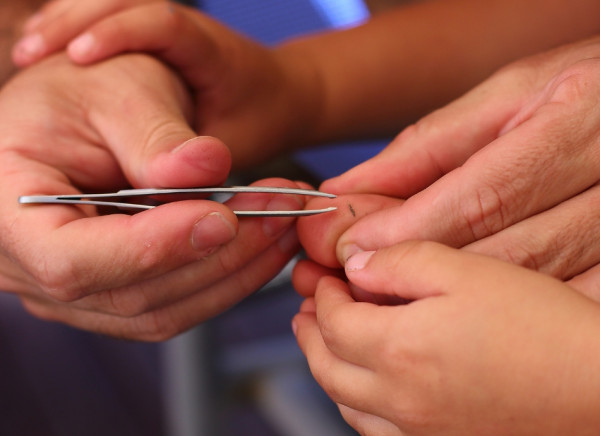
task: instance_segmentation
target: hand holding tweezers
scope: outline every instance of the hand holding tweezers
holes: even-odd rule
[[[148,197],[152,198],[169,195],[214,194],[261,193],[306,195],[320,197],[335,198],[335,195],[313,190],[292,188],[270,187],[233,186],[227,187],[180,188],[158,189],[153,188],[147,189],[127,189],[112,193],[61,195],[19,196],[19,203],[26,204],[63,204],[90,205],[110,207],[132,210],[145,210],[153,208],[157,205],[130,202],[126,201],[127,198],[142,197]],[[232,211],[239,216],[281,217],[290,216],[307,216],[334,211],[337,207],[330,207],[322,209],[269,211],[265,210]]]

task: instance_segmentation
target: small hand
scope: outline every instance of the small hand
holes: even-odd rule
[[[325,182],[321,189],[337,193],[354,193],[367,192],[409,198],[403,205],[372,214],[359,222],[342,235],[338,245],[338,258],[342,263],[355,251],[376,249],[409,239],[436,240],[452,246],[487,254],[541,271],[562,279],[572,279],[571,284],[587,294],[600,298],[600,283],[598,279],[600,252],[595,230],[600,222],[595,205],[600,197],[597,154],[600,111],[596,103],[599,93],[600,64],[596,59],[600,52],[600,40],[593,39],[521,61],[505,68],[462,98],[425,118],[399,135],[380,155],[337,178]]]
[[[491,258],[450,248],[432,242],[405,242],[373,252],[363,252],[351,257],[346,264],[347,284],[338,279],[324,276],[318,283],[314,297],[307,300],[293,322],[299,343],[317,380],[338,405],[346,420],[363,435],[562,434],[572,432],[592,435],[599,424],[597,410],[600,379],[595,368],[599,349],[597,345],[599,306],[556,279]],[[401,305],[383,305],[357,301],[356,292],[403,298],[411,302]]]

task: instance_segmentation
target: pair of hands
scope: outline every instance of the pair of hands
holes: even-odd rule
[[[300,263],[294,274],[294,285],[307,299],[294,321],[294,330],[316,378],[338,405],[346,420],[363,434],[383,435],[452,434],[593,434],[597,427],[598,377],[590,368],[597,352],[600,251],[597,247],[599,161],[598,156],[600,114],[596,102],[600,94],[600,39],[593,39],[511,64],[461,98],[404,131],[379,156],[322,185],[321,189],[340,193],[338,216],[324,216],[298,226],[301,241],[312,260]],[[348,283],[329,276],[341,277],[339,266],[343,264]],[[542,274],[497,260],[493,257],[536,270]],[[409,242],[416,239],[440,241],[444,246],[431,242]]]
[[[186,89],[168,68],[150,57],[131,55],[81,69],[60,54],[19,73],[0,93],[1,134],[0,205],[0,289],[19,294],[27,308],[37,316],[120,337],[161,341],[225,310],[265,283],[289,261],[299,247],[291,219],[274,218],[237,220],[230,209],[296,209],[304,207],[303,198],[256,195],[234,197],[227,206],[207,201],[181,201],[135,215],[99,215],[95,208],[60,206],[25,206],[17,204],[18,195],[110,191],[125,187],[176,187],[218,185],[226,179],[232,159],[224,144],[214,138],[198,137],[189,124],[194,114]],[[262,185],[298,186],[286,180],[265,180]]]
[[[173,67],[186,82],[196,106],[192,125],[203,134],[216,137],[223,141],[232,152],[232,164],[234,169],[248,168],[293,147],[312,143],[310,128],[318,117],[319,94],[314,88],[318,86],[312,72],[305,73],[310,67],[304,58],[290,51],[277,53],[239,34],[195,9],[164,0],[104,0],[91,5],[75,0],[54,0],[48,2],[40,11],[26,22],[23,37],[14,47],[12,56],[15,63],[22,67],[30,66],[50,55],[64,49],[70,60],[79,65],[90,65],[122,53],[141,52],[150,54]]]
[[[342,282],[323,280],[314,300],[309,299],[296,323],[298,337],[316,376],[342,408],[347,419],[366,432],[417,433],[457,397],[472,419],[481,396],[464,394],[471,385],[483,382],[488,401],[514,393],[514,404],[530,404],[530,410],[507,406],[487,408],[486,420],[500,426],[503,417],[531,417],[540,404],[529,388],[513,391],[504,367],[497,365],[498,353],[481,354],[484,340],[531,351],[537,359],[572,356],[574,363],[585,357],[586,332],[593,332],[595,305],[564,285],[545,277],[481,257],[433,245],[405,252],[410,245],[394,245],[408,239],[430,239],[509,260],[555,275],[587,295],[597,296],[594,241],[595,160],[596,88],[598,41],[589,41],[510,66],[461,99],[404,131],[381,156],[322,186],[324,190],[354,193],[339,199],[340,213],[300,221],[299,235],[315,263],[300,263],[295,272],[295,285],[303,295],[314,296],[318,281],[354,254],[391,246],[373,257],[362,270],[350,265],[351,294]],[[196,112],[181,86],[159,63],[138,56],[120,58],[82,70],[58,56],[22,73],[0,95],[2,111],[11,122],[3,125],[3,181],[2,222],[2,287],[20,294],[35,314],[85,328],[140,339],[163,339],[225,309],[269,279],[297,249],[291,222],[251,220],[238,223],[226,208],[209,202],[179,203],[131,217],[97,216],[94,211],[62,207],[24,208],[16,204],[17,195],[64,192],[68,189],[103,190],[126,186],[173,186],[220,183],[226,175],[230,158],[222,143],[212,139],[193,140],[175,154],[170,151],[195,134],[187,127],[189,121],[200,130],[252,148],[263,133],[229,128],[249,121],[257,107],[234,104],[243,93],[225,91],[233,76],[219,73],[212,76],[228,80],[209,82],[195,94]],[[379,355],[381,350],[398,350],[386,370],[371,371],[379,385],[332,377],[327,363],[375,368],[376,362],[359,360],[366,350]],[[544,384],[544,393],[563,388],[574,397],[594,403],[581,386],[595,387],[594,378],[565,366],[564,385]],[[400,378],[403,373],[418,374],[418,367],[401,367],[413,351],[428,363],[428,374],[456,375],[457,385],[438,383],[435,398],[428,397],[429,376]],[[365,401],[354,401],[353,391],[371,399],[380,394],[374,387],[385,384],[401,396],[407,379],[414,385],[396,409]],[[220,214],[202,235],[214,237],[204,246],[195,245],[190,235],[200,217],[214,216]],[[350,342],[346,340],[347,310],[364,321]],[[393,303],[394,297],[421,300],[407,306],[379,307],[352,300]],[[525,381],[537,368],[515,355],[514,366]],[[580,422],[589,423],[587,411],[574,402],[563,417],[580,413]],[[436,316],[434,326],[444,325],[428,336],[431,321],[419,311],[427,305]],[[416,333],[399,338],[386,334],[394,325]],[[446,345],[465,344],[481,360],[460,358],[463,348]],[[438,421],[439,428],[461,430],[461,421]],[[259,209],[270,199],[246,200]],[[552,327],[555,319],[564,320],[559,334]],[[439,271],[446,262],[463,269]],[[561,378],[551,367],[541,375]],[[267,138],[277,143],[283,136],[275,132]],[[564,406],[557,402],[547,405],[549,411]],[[555,343],[532,338],[559,337]],[[240,108],[233,119],[226,108]],[[217,58],[216,67],[232,61]],[[550,303],[541,300],[551,288]],[[132,122],[114,124],[128,115]],[[526,297],[526,303],[515,305],[512,301]],[[224,221],[225,231],[213,232]],[[238,237],[229,243],[238,224]],[[275,125],[263,120],[255,126]]]
[[[160,340],[174,335],[229,308],[277,274],[298,250],[297,236],[291,219],[276,218],[236,220],[230,209],[302,209],[304,198],[275,198],[267,195],[237,196],[225,206],[211,202],[179,202],[133,216],[100,216],[94,208],[19,206],[16,202],[18,195],[105,191],[128,187],[178,187],[218,185],[225,180],[231,168],[247,167],[276,153],[280,145],[303,139],[289,125],[306,94],[295,85],[295,61],[284,63],[265,48],[237,34],[196,11],[166,1],[103,1],[92,6],[69,0],[52,1],[26,23],[25,36],[12,53],[17,64],[27,67],[0,93],[0,108],[4,122],[2,126],[2,194],[0,288],[20,295],[26,307],[37,316],[108,334],[140,340]],[[87,44],[88,51],[56,55],[77,34],[95,23],[90,33],[98,44]],[[124,51],[149,51],[176,68],[189,87],[161,63],[142,55],[117,56],[99,64],[95,62]],[[298,186],[289,180],[264,180],[261,185]]]

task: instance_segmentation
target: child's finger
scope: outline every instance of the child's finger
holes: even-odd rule
[[[156,53],[165,61],[176,67],[184,73],[192,67],[197,71],[202,71],[202,65],[211,64],[218,52],[216,45],[217,38],[209,36],[219,25],[193,9],[171,3],[156,3],[123,11],[97,23],[70,43],[67,50],[73,61],[82,64],[87,64],[101,60],[119,53],[140,51]],[[202,75],[198,75],[195,81],[202,81]]]
[[[121,10],[133,7],[143,3],[162,1],[163,0],[108,0],[97,2],[86,2],[67,0],[60,0],[51,3],[30,19],[25,28],[25,36],[13,47],[13,61],[20,66],[26,66],[34,63],[40,59],[64,48],[68,42],[94,23]]]
[[[162,51],[172,46],[175,39],[182,32],[188,31],[188,20],[184,19],[185,9],[170,3],[162,3],[131,8],[112,15],[93,25],[69,44],[67,50],[72,60],[78,63],[86,64],[98,61],[122,52],[135,51]]]
[[[306,357],[313,376],[333,401],[349,405],[354,408],[361,409],[369,408],[369,404],[378,403],[372,392],[376,381],[376,374],[369,370],[348,362],[340,358],[329,349],[323,339],[322,333],[314,314],[306,313],[298,313],[293,320],[293,326],[299,346]]]
[[[393,319],[400,315],[402,308],[394,307],[381,307],[373,304],[356,302],[351,296],[347,285],[338,279],[331,277],[326,277],[320,280],[315,296],[316,314],[323,341],[329,350],[339,358],[358,366],[375,370],[386,364],[381,359],[379,351],[384,347],[387,335],[391,333],[389,329],[390,323],[380,322],[387,317]],[[372,322],[379,319],[379,323]]]
[[[76,1],[72,0],[51,0],[53,1],[48,1],[41,6],[40,9],[26,20],[23,28],[24,34],[29,34],[34,32],[45,25],[58,19],[62,14],[70,9]]]
[[[483,279],[485,281],[498,274],[490,265],[482,262],[477,255],[460,251],[434,242],[422,241],[406,241],[401,243],[374,251],[360,252],[350,257],[346,263],[346,273],[350,282],[363,289],[383,294],[394,295],[411,300],[416,300],[448,294],[453,290],[459,290],[466,286],[465,277],[470,277],[469,287],[474,281],[473,269],[480,272],[487,268],[488,270]]]
[[[298,261],[293,270],[292,277],[292,281],[295,289],[298,293],[306,298],[314,296],[318,282],[322,277],[329,276],[333,276],[342,279],[344,278],[344,272],[340,269],[332,269],[321,265],[311,260],[305,259]]]

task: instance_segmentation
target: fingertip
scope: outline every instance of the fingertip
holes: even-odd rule
[[[342,192],[339,188],[337,182],[340,176],[337,176],[323,181],[319,187],[320,191],[338,195],[342,193]]]
[[[24,37],[15,44],[12,51],[12,56],[14,63],[18,66],[22,67],[30,65],[45,55],[47,50],[46,41],[40,33],[34,33]]]
[[[359,251],[347,258],[345,265],[346,274],[350,274],[364,269],[367,265],[372,256],[377,252],[374,251]]]
[[[86,32],[76,38],[67,45],[67,52],[71,60],[77,63],[87,63],[93,61],[97,46],[97,41],[93,34],[89,32]]]
[[[354,256],[364,251],[358,244],[352,241],[346,242],[343,236],[338,241],[336,248],[336,256],[341,265],[345,266],[348,261]]]
[[[346,286],[345,282],[339,278],[333,276],[324,276],[319,279],[317,283],[316,289],[316,293],[320,293],[326,290],[330,290],[336,288],[340,286]]]
[[[214,172],[219,174],[228,173],[231,167],[231,153],[227,146],[221,141],[213,137],[202,136],[196,137],[186,141],[175,149],[171,154],[182,162],[194,168],[202,170],[206,172]]]
[[[298,261],[295,266],[292,273],[292,283],[297,293],[306,298],[314,296],[315,291],[319,280],[324,276],[329,275],[340,278],[343,278],[344,272],[340,269],[332,269],[316,263],[311,260],[302,259]]]
[[[291,322],[292,330],[295,336],[299,346],[302,351],[306,354],[306,350],[308,339],[307,332],[308,332],[307,328],[311,323],[316,326],[316,314],[309,312],[300,312],[293,317]]]
[[[348,209],[342,199],[313,198],[307,202],[306,209],[319,209],[336,205],[337,209],[328,213],[299,218],[297,225],[300,241],[306,252],[309,258],[328,268],[339,268],[340,266],[335,255],[335,246],[338,237],[345,225],[347,218]]]
[[[220,185],[227,179],[231,166],[231,154],[229,150],[221,141],[211,137],[195,137],[184,142],[169,151],[159,153],[153,157],[148,165],[149,169],[148,177],[152,179],[154,185],[175,187],[186,186],[205,186]]]
[[[325,192],[330,192],[337,195],[346,194],[366,192],[378,192],[374,189],[369,190],[369,184],[374,175],[375,174],[363,174],[362,168],[365,164],[364,162],[356,167],[350,169],[342,174],[324,181],[321,186],[320,189]]]
[[[314,298],[308,298],[304,300],[299,309],[300,314],[301,313],[316,313],[316,307]]]

